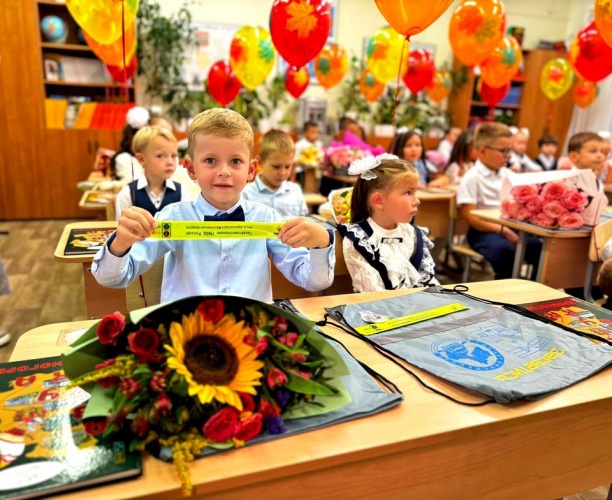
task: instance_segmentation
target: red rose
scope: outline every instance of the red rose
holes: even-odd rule
[[[110,377],[105,377],[97,380],[97,381],[100,385],[101,386],[106,389],[114,386],[118,384],[120,380],[119,377],[115,376],[108,376]]]
[[[87,406],[83,404],[76,407],[72,410],[72,414],[73,418],[77,420],[81,420],[83,417],[84,412],[86,407]]]
[[[544,185],[541,194],[547,201],[553,200],[557,200],[561,199],[568,189],[564,183],[560,182],[549,182]]]
[[[261,413],[255,413],[247,419],[242,420],[238,423],[238,427],[234,437],[243,441],[248,441],[254,438],[260,434],[263,426]]]
[[[510,193],[515,200],[520,203],[525,203],[532,197],[538,194],[539,186],[529,185],[523,185],[521,186],[516,186],[511,189]]]
[[[278,386],[281,386],[287,383],[288,378],[286,374],[281,370],[276,368],[273,368],[269,370],[266,380],[266,382],[269,388],[273,389]]]
[[[238,392],[238,395],[242,403],[242,407],[243,411],[248,412],[253,412],[255,408],[255,405],[253,397],[250,394],[242,392]]]
[[[114,344],[117,338],[122,332],[125,325],[125,319],[123,315],[117,311],[111,315],[105,316],[100,322],[97,328],[96,333],[101,344]]]
[[[97,436],[102,434],[106,428],[107,423],[106,419],[88,419],[84,424],[85,432],[90,435]]]
[[[563,196],[561,200],[563,206],[569,210],[580,211],[587,207],[588,203],[588,196],[583,192],[568,190]]]
[[[583,226],[585,222],[583,217],[581,214],[574,212],[568,212],[559,217],[558,221],[559,227],[564,229],[573,230],[579,229]]]
[[[546,202],[543,207],[542,212],[546,215],[552,219],[556,219],[568,211],[559,201],[553,201]]]
[[[261,398],[259,406],[259,412],[264,418],[267,417],[272,416],[276,417],[280,415],[281,410],[277,402],[272,399],[269,401],[263,398]]]
[[[549,217],[545,213],[541,212],[536,214],[530,218],[529,222],[536,225],[547,228],[552,228],[555,224],[555,220]]]
[[[533,213],[537,213],[541,211],[545,201],[543,197],[539,195],[537,195],[532,197],[525,203],[525,207]]]
[[[202,301],[198,307],[199,312],[200,312],[205,320],[213,323],[217,323],[223,318],[224,314],[224,304],[223,300],[219,299],[207,299]]]
[[[150,328],[143,328],[128,335],[128,341],[130,349],[139,359],[139,363],[146,363],[153,360],[157,357],[157,351],[160,341],[159,336],[156,331]]]
[[[204,425],[202,429],[204,436],[213,441],[219,443],[228,441],[232,437],[234,436],[238,426],[238,411],[233,407],[226,407],[210,417],[208,421]]]

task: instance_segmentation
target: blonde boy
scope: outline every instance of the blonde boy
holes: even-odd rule
[[[132,148],[138,161],[145,171],[133,181],[122,188],[115,201],[116,215],[118,221],[123,210],[130,207],[135,206],[145,209],[152,215],[172,203],[189,200],[188,193],[182,188],[181,184],[170,179],[174,175],[177,165],[177,141],[172,133],[163,128],[154,126],[145,126],[136,133],[132,142]]]
[[[470,246],[485,257],[493,266],[496,279],[504,279],[512,276],[515,247],[518,241],[518,235],[511,229],[496,223],[484,221],[472,214],[473,209],[500,208],[500,193],[502,180],[510,169],[505,168],[512,145],[512,134],[506,125],[500,123],[492,122],[480,125],[476,131],[473,146],[478,158],[473,168],[466,172],[461,180],[457,193],[457,204],[469,227],[467,237]],[[524,258],[533,266],[535,276],[539,259],[541,244],[535,237],[529,237]]]
[[[269,130],[261,139],[259,146],[259,160],[261,172],[255,179],[244,188],[243,195],[245,199],[262,203],[276,209],[284,217],[304,216],[308,214],[308,209],[301,189],[299,185],[288,180],[293,166],[294,150],[294,142],[288,134],[279,130]]]
[[[117,288],[125,287],[139,275],[145,272],[158,260],[165,257],[164,274],[160,299],[165,302],[196,295],[237,295],[264,301],[272,301],[268,256],[287,279],[309,291],[320,291],[332,284],[335,259],[333,235],[318,224],[303,218],[296,218],[284,224],[277,237],[272,239],[241,239],[169,240],[146,239],[158,224],[164,221],[244,220],[248,222],[284,222],[281,216],[273,209],[262,204],[245,200],[241,193],[248,180],[252,180],[257,161],[251,159],[253,144],[253,133],[247,121],[237,113],[223,108],[215,108],[199,114],[190,125],[188,139],[191,162],[188,167],[189,174],[200,186],[201,194],[195,202],[176,203],[159,212],[155,219],[146,211],[136,207],[124,210],[117,230],[94,258],[92,272],[101,285]]]

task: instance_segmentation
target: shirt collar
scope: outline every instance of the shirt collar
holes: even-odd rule
[[[497,172],[489,168],[483,164],[480,160],[476,160],[474,168],[483,176],[486,177],[497,177],[501,175],[501,172],[505,167],[500,168]]]
[[[276,191],[271,190],[270,188],[266,186],[261,178],[261,174],[258,174],[255,179],[254,182],[259,192],[267,191],[272,193],[279,192],[283,192],[288,191],[289,187],[286,179]]]
[[[242,207],[246,214],[246,209],[243,197],[241,194],[240,198],[236,204],[230,208],[226,210],[221,210],[213,206],[204,199],[204,198],[201,192],[194,205],[196,212],[198,215],[199,219],[203,221],[205,216],[215,215],[219,212],[231,212],[235,210],[238,206],[242,206]]]
[[[136,189],[139,190],[143,189],[147,187],[148,187],[148,181],[145,175],[144,175],[137,177],[137,182]],[[174,182],[170,179],[166,179],[165,183],[165,187],[174,191],[176,190],[176,186]]]

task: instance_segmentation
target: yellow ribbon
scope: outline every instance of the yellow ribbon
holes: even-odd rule
[[[177,221],[158,221],[158,225],[149,238],[168,240],[194,240],[217,239],[259,239],[276,238],[285,222],[276,222],[272,223],[262,222],[237,222],[233,221],[223,222]]]

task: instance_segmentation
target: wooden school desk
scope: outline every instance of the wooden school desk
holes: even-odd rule
[[[588,253],[591,229],[571,231],[548,230],[534,225],[502,218],[499,210],[495,209],[475,210],[472,213],[483,220],[503,225],[517,231],[519,236],[519,241],[516,248],[512,278],[518,278],[523,261],[528,235],[534,235],[542,239],[542,251],[540,257],[536,281],[554,288],[564,288],[583,287],[588,263]]]
[[[612,373],[609,368],[582,382],[539,401],[469,407],[454,403],[421,387],[412,377],[356,339],[332,327],[325,327],[325,331],[342,341],[355,356],[397,384],[406,397],[398,407],[376,415],[273,441],[213,455],[193,462],[191,472],[196,494],[206,498],[290,498],[298,493],[305,498],[372,498],[543,499],[557,498],[612,482],[612,426],[609,421],[612,408]],[[90,500],[113,498],[178,498],[180,487],[172,466],[145,454],[143,476],[139,479],[99,487],[61,497],[75,499],[85,496]],[[501,280],[469,284],[470,292],[481,297],[517,303],[560,298],[566,294],[539,284],[522,280]],[[67,347],[55,345],[62,329],[87,327],[95,322],[87,321],[43,326],[26,332],[18,341],[10,361],[60,354]],[[300,299],[293,301],[297,308],[312,319],[322,319],[323,307],[378,299],[387,296],[413,293],[416,289]],[[415,372],[428,383],[465,401],[479,401],[483,398],[414,368]]]
[[[415,221],[418,226],[429,228],[431,238],[448,238],[451,219],[451,205],[454,201],[456,197],[456,189],[448,189],[426,189],[417,191],[417,196],[420,202],[416,216]]]

